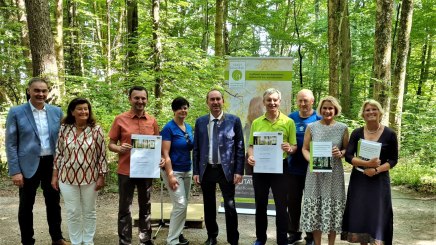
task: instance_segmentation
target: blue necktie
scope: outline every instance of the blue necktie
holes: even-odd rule
[[[218,162],[218,143],[219,145],[218,138],[218,119],[214,119],[213,131],[212,140],[212,160],[213,164],[217,164]]]

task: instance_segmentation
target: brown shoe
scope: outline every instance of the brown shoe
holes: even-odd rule
[[[70,243],[65,241],[64,239],[59,239],[61,240],[54,241],[53,240],[52,245],[71,245]]]

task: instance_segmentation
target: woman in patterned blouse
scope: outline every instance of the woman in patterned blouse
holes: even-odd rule
[[[53,188],[61,191],[67,212],[67,221],[70,240],[73,245],[78,244],[82,244],[89,245],[94,244],[93,240],[96,228],[96,205],[97,191],[101,189],[104,185],[104,176],[107,171],[106,150],[105,146],[104,133],[101,127],[96,124],[89,101],[83,98],[76,98],[71,101],[68,107],[67,116],[63,119],[59,134],[56,150],[52,181]]]

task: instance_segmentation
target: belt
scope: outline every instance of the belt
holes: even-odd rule
[[[215,169],[219,167],[220,164],[208,164],[211,168]]]

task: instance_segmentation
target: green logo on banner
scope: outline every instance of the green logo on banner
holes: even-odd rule
[[[242,79],[242,72],[239,70],[234,70],[232,74],[232,77],[234,81],[238,81]]]

